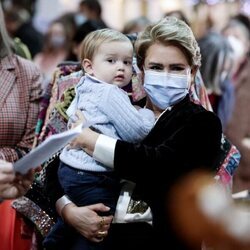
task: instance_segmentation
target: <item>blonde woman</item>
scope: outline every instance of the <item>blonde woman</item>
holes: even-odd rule
[[[142,247],[161,245],[163,250],[171,246],[171,249],[189,249],[188,245],[182,240],[178,232],[174,230],[168,205],[171,189],[180,178],[197,169],[205,168],[212,174],[215,170],[214,163],[220,151],[222,130],[220,120],[215,114],[192,102],[189,96],[189,89],[194,82],[195,75],[201,64],[201,59],[199,47],[191,29],[186,23],[173,17],[168,17],[148,27],[140,35],[135,44],[136,53],[139,67],[143,71],[144,85],[147,96],[147,106],[153,110],[158,119],[148,135],[140,143],[131,143],[109,137],[88,129],[84,129],[81,135],[81,140],[72,143],[73,146],[82,148],[97,160],[114,169],[119,176],[132,181],[136,183],[137,191],[137,196],[146,201],[152,210],[153,222],[153,231],[148,230],[147,226],[140,223],[134,223],[122,225],[111,225],[110,244],[107,249],[142,249]],[[92,226],[88,227],[81,221],[76,219],[80,215],[89,213],[95,223],[96,217],[91,213],[90,208],[78,207],[68,201],[66,203],[62,202],[57,204],[65,219],[79,231],[86,233],[90,229],[97,229]],[[97,237],[103,230],[100,226],[100,230],[94,230]],[[201,241],[196,247],[200,249]],[[108,218],[104,222],[109,223]]]

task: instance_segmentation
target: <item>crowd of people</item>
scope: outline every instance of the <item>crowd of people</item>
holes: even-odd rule
[[[250,231],[248,223],[242,232],[242,237],[226,226],[234,220],[227,217],[222,221],[218,209],[211,216],[205,203],[188,202],[190,197],[194,200],[209,193],[209,201],[222,204],[214,194],[204,191],[205,187],[219,184],[214,180],[221,155],[221,145],[224,134],[241,152],[241,160],[232,181],[232,192],[250,189],[250,175],[248,163],[250,143],[247,109],[248,100],[250,35],[250,19],[242,13],[232,17],[221,31],[209,30],[205,36],[196,39],[189,21],[182,12],[169,12],[159,21],[151,22],[146,18],[135,19],[125,25],[123,32],[108,28],[101,16],[101,4],[95,0],[82,0],[79,5],[79,12],[63,15],[52,22],[43,38],[38,34],[32,38],[39,40],[34,49],[20,36],[17,30],[31,23],[17,12],[0,10],[0,68],[2,75],[0,109],[0,214],[1,226],[0,231],[1,247],[8,250],[51,249],[90,249],[103,250],[152,248],[159,245],[173,249],[206,249],[207,244],[216,247],[248,249],[250,242],[243,236]],[[42,98],[47,92],[58,65],[66,61],[81,65],[81,75],[71,90],[72,99],[62,99],[67,105],[63,114],[65,128],[73,128],[88,121],[91,126],[83,129],[80,135],[62,149],[52,172],[36,166],[24,175],[14,171],[13,164],[32,150]],[[13,200],[35,190],[33,184],[41,178],[48,201],[43,207],[54,211],[56,215],[54,224],[46,235],[41,235],[29,219],[12,208]],[[136,83],[143,92],[139,102],[133,98]],[[198,88],[202,88],[208,105],[203,105],[204,98],[197,91],[198,101],[192,98]],[[236,211],[235,206],[222,198],[225,210]],[[192,220],[194,228],[191,234],[185,234],[182,229],[192,228]],[[21,45],[18,50],[14,40],[21,37]],[[210,217],[217,220],[216,225],[208,223]],[[222,244],[223,240],[228,240],[233,245]],[[23,47],[32,53],[25,53]],[[219,193],[217,185],[213,190]],[[186,191],[180,192],[180,186]]]

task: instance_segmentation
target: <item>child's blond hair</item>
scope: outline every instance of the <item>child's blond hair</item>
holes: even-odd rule
[[[95,54],[102,43],[117,42],[129,42],[132,44],[129,38],[125,35],[118,31],[112,29],[106,28],[107,29],[102,29],[91,32],[86,36],[81,45],[81,61],[85,59],[87,59],[92,60],[94,55]]]

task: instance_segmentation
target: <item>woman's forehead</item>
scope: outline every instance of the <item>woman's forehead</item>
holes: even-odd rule
[[[172,45],[164,45],[159,43],[155,43],[148,48],[145,59],[145,63],[156,63],[165,65],[166,64],[187,64],[188,66],[188,61],[186,57],[186,56],[181,49],[176,46]]]

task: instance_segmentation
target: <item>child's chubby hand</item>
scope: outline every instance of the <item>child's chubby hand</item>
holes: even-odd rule
[[[71,120],[73,120],[71,124],[71,128],[74,128],[78,126],[79,124],[87,122],[86,121],[86,119],[82,111],[80,110],[76,110],[74,117],[75,118]]]

